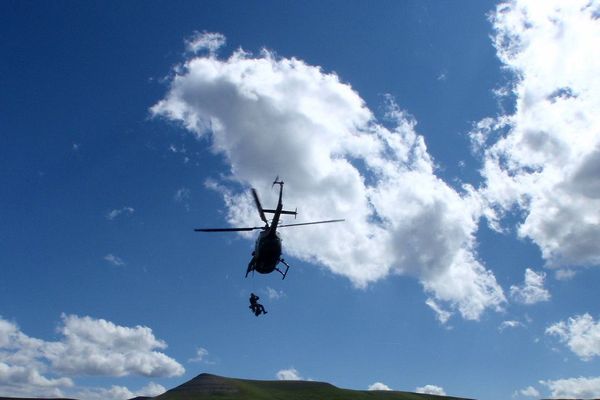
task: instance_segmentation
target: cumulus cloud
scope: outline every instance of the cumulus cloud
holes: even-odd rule
[[[548,290],[544,288],[544,282],[546,274],[542,272],[537,273],[527,267],[525,274],[524,284],[521,286],[514,285],[510,287],[510,294],[513,299],[518,302],[529,305],[550,300],[550,294]]]
[[[122,376],[134,374],[150,377],[167,376],[178,376],[184,373],[184,368],[176,361],[155,349],[165,349],[167,346],[165,342],[156,338],[150,328],[142,326],[130,327],[119,326],[103,319],[94,319],[90,317],[80,317],[73,315],[63,315],[63,324],[58,330],[64,337],[61,342],[48,344],[46,351],[46,357],[50,360],[53,367],[60,371],[71,374]]]
[[[435,385],[426,385],[422,387],[417,387],[415,390],[416,393],[429,394],[436,395],[445,396],[446,394],[443,388]]]
[[[580,399],[591,398],[596,398],[600,397],[600,377],[580,377],[578,378],[574,378],[554,380],[540,381],[540,383],[548,387],[551,392],[551,397],[556,398],[576,398]]]
[[[109,252],[104,258],[106,261],[115,266],[121,266],[125,265],[125,262],[119,257],[110,253]]]
[[[131,207],[127,206],[126,206],[119,209],[114,209],[110,211],[106,214],[106,218],[109,220],[113,220],[121,215],[130,215],[134,213],[135,209]]]
[[[295,368],[292,367],[288,369],[283,369],[277,372],[276,376],[278,380],[304,380],[300,374]]]
[[[49,396],[62,397],[62,389],[71,387],[75,384],[70,378],[53,376],[47,365],[38,359],[43,358],[43,347],[45,342],[25,335],[16,324],[0,317],[0,395],[11,396]]]
[[[540,249],[549,268],[600,265],[600,187],[600,101],[600,56],[597,50],[600,39],[600,28],[597,3],[586,0],[531,2],[516,0],[500,4],[491,18],[495,31],[494,42],[499,58],[514,78],[508,91],[515,101],[514,113],[481,120],[471,134],[475,147],[479,149],[483,157],[482,173],[486,182],[480,193],[490,202],[493,212],[488,213],[493,227],[500,229],[502,216],[517,207],[524,217],[519,223],[518,234],[522,237],[531,239]]]
[[[113,385],[109,388],[86,388],[75,392],[70,395],[82,400],[127,400],[139,396],[152,397],[157,396],[165,392],[166,390],[162,385],[151,382],[147,385],[139,390],[133,392],[126,387],[122,386]]]
[[[74,387],[73,376],[90,375],[118,376],[137,375],[152,377],[181,375],[184,371],[183,367],[173,359],[154,349],[164,349],[167,345],[162,341],[155,338],[150,328],[138,326],[132,328],[120,326],[105,320],[71,315],[63,315],[61,325],[58,330],[62,337],[60,341],[52,342],[30,337],[23,333],[17,325],[0,317],[0,394],[25,397],[38,396],[64,397],[64,391]]]
[[[288,207],[298,207],[303,221],[346,217],[345,223],[288,229],[283,233],[288,254],[327,268],[332,272],[348,278],[359,288],[394,274],[410,275],[418,279],[431,299],[451,312],[458,311],[464,318],[477,320],[486,309],[498,309],[506,299],[492,272],[476,258],[474,249],[478,221],[485,207],[479,194],[469,185],[457,191],[436,176],[434,163],[427,151],[424,138],[415,131],[416,121],[388,98],[386,120],[382,122],[377,120],[359,95],[336,75],[294,58],[278,58],[265,49],[258,57],[239,50],[223,61],[213,56],[193,57],[176,69],[165,97],[151,108],[153,115],[176,121],[196,136],[209,138],[212,150],[224,157],[230,167],[230,175],[211,184],[223,194],[229,224],[244,225],[258,220],[248,188],[256,187],[266,207],[276,202],[276,193],[271,190],[271,180],[276,174],[285,179],[285,202]]]
[[[370,391],[380,390],[387,391],[391,391],[392,389],[385,384],[380,382],[376,382],[372,384],[368,387],[369,392]]]
[[[582,315],[577,315],[568,319],[568,321],[561,321],[552,325],[545,330],[546,334],[557,336],[561,342],[566,344],[569,348],[572,351],[583,360],[588,361],[597,356],[600,356],[600,322],[595,322],[592,316],[586,313]]]
[[[519,390],[519,392],[518,393],[523,396],[530,397],[538,398],[541,396],[540,395],[539,391],[535,388],[531,386],[528,386],[527,388]]]

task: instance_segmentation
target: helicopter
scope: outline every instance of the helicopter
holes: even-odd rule
[[[290,265],[281,257],[282,251],[282,242],[276,228],[330,223],[341,222],[345,219],[337,219],[299,223],[287,224],[279,224],[280,215],[297,215],[297,209],[293,211],[284,210],[282,202],[283,190],[284,182],[279,180],[277,176],[271,186],[279,185],[279,197],[276,209],[264,209],[261,204],[257,192],[254,188],[250,189],[261,220],[266,224],[261,227],[219,228],[198,228],[193,230],[197,232],[233,232],[261,230],[256,240],[252,258],[248,265],[245,277],[247,278],[250,272],[255,271],[262,274],[268,274],[274,271],[278,271],[282,276],[282,280],[286,278]],[[270,224],[265,215],[266,213],[273,214],[273,218]],[[285,265],[285,272],[278,267],[279,263]]]

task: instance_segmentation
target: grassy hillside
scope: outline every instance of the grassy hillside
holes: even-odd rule
[[[459,399],[454,397],[439,396],[393,391],[362,391],[341,389],[327,383],[304,381],[264,381],[227,378],[206,374],[201,374],[192,380],[165,393],[154,398],[158,400],[258,400],[318,400],[322,399],[333,400],[430,400]]]
[[[440,396],[394,391],[362,391],[341,389],[327,383],[306,381],[265,381],[228,378],[207,374],[202,374],[189,381],[156,397],[139,397],[130,400],[148,400],[152,399],[159,400],[447,400],[467,400],[455,397]],[[49,400],[47,399],[23,399],[0,397],[0,400]],[[51,399],[55,400],[70,400],[68,399]]]

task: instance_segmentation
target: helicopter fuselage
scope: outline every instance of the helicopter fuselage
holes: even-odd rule
[[[282,200],[283,188],[284,182],[277,177],[272,185],[279,185],[279,193],[277,205],[275,209],[264,209],[261,204],[255,189],[253,187],[251,192],[260,217],[265,225],[261,227],[216,228],[198,228],[194,231],[205,232],[235,232],[261,230],[261,231],[255,243],[255,247],[245,275],[247,277],[250,272],[256,271],[262,274],[268,274],[274,271],[278,271],[284,280],[290,267],[290,265],[281,257],[282,251],[282,241],[277,231],[277,227],[284,227],[319,224],[344,221],[342,219],[279,225],[281,215],[292,215],[296,216],[297,212],[283,209]],[[269,222],[264,213],[273,214],[273,219]],[[277,268],[279,263],[285,264],[285,270]]]
[[[255,243],[255,247],[253,255],[253,260],[254,270],[262,274],[267,274],[273,272],[276,268],[281,259],[282,249],[281,239],[277,232],[270,232],[270,230],[261,231]]]

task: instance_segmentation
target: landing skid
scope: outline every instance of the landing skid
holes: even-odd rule
[[[286,263],[284,259],[280,259],[279,261],[286,266],[285,272],[281,271],[280,269],[276,267],[275,269],[281,274],[282,274],[282,280],[285,279],[286,276],[289,269],[290,265]]]

